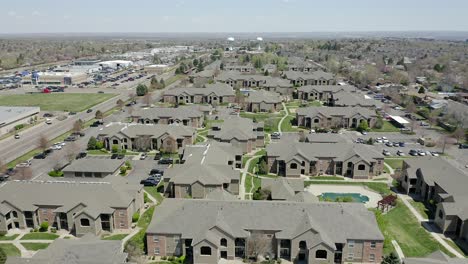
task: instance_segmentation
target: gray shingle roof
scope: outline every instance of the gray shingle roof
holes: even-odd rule
[[[31,258],[9,257],[6,263],[11,264],[61,264],[65,263],[70,264],[111,264],[126,263],[127,254],[122,252],[121,241],[103,240],[93,236],[87,235],[79,239],[57,239],[44,250],[40,250]]]
[[[238,197],[234,195],[223,189],[219,189],[219,188],[210,192],[206,195],[205,199],[211,200],[222,201],[233,201],[238,200]]]
[[[244,140],[255,139],[258,137],[253,129],[257,127],[251,119],[237,117],[235,118],[226,119],[223,123],[216,124],[219,125],[220,130],[209,130],[208,136],[218,140],[230,140],[235,138],[239,140]]]
[[[282,102],[282,100],[281,96],[277,93],[264,90],[255,90],[257,91],[253,91],[249,92],[249,96],[246,99],[247,102],[254,103],[262,103],[274,104],[274,103],[278,104]]]
[[[357,155],[367,162],[376,161],[376,159],[382,159],[385,157],[379,152],[375,151],[375,149],[369,146],[361,144],[343,143],[315,143],[291,142],[282,141],[268,145],[266,149],[268,156],[278,157],[282,160],[288,161],[292,160],[295,156],[299,155],[310,160],[316,160],[319,158],[333,158],[337,161],[344,161]]]
[[[124,161],[123,160],[109,159],[105,159],[87,158],[85,159],[81,159],[75,160],[69,165],[62,170],[65,172],[95,172],[108,173],[112,173],[116,171],[123,165]]]
[[[305,108],[301,108],[297,109],[296,114],[303,116],[311,116],[313,117],[319,115],[319,114],[328,117],[337,116],[341,116],[350,118],[358,114],[368,118],[372,117],[376,117],[377,115],[374,111],[366,108],[360,107],[307,107]]]
[[[143,187],[137,185],[112,183],[104,182],[82,182],[60,181],[9,181],[0,191],[0,202],[8,207],[8,203],[23,211],[34,211],[40,206],[57,206],[56,212],[67,212],[76,206],[81,203],[85,205],[84,212],[93,217],[97,217],[102,213],[112,213],[115,208],[127,208],[135,196],[137,191]]]
[[[298,87],[297,90],[303,92],[309,93],[314,91],[317,92],[324,92],[337,93],[343,91],[352,91],[357,90],[357,88],[353,86],[349,85],[305,85],[307,86]]]
[[[181,238],[193,238],[198,241],[206,239],[208,230],[216,226],[222,229],[234,237],[248,237],[248,230],[277,230],[276,238],[283,239],[290,239],[296,237],[304,230],[314,229],[319,232],[318,237],[310,237],[314,242],[322,240],[328,244],[332,243],[345,243],[347,239],[364,240],[376,240],[380,241],[384,239],[377,225],[374,214],[366,209],[363,204],[357,203],[340,204],[323,202],[317,203],[304,203],[273,201],[219,201],[183,199],[165,199],[153,216],[146,233],[181,234]]]
[[[280,177],[273,179],[262,179],[261,186],[262,189],[267,189],[271,191],[271,196],[273,200],[292,200],[295,195],[299,192],[304,191],[304,179],[291,179]]]
[[[193,163],[189,164],[183,164],[177,165],[165,171],[164,178],[168,179],[175,184],[191,184],[199,182],[205,185],[221,185],[224,183],[229,183],[233,180],[239,180],[240,175],[239,172],[233,169],[232,166],[224,165],[217,165],[197,163]]]
[[[335,76],[331,73],[329,73],[321,71],[315,71],[310,73],[306,72],[292,71],[286,71],[282,74],[288,79],[291,80],[296,80],[300,78],[306,80],[333,80]]]
[[[208,95],[213,94],[217,96],[235,96],[235,94],[231,86],[228,85],[223,83],[216,83],[214,84],[208,84],[207,83],[206,88],[176,88],[168,90],[163,94],[165,95],[169,95],[178,96],[182,94],[193,95],[193,96],[198,95],[204,96]]]
[[[150,136],[153,138],[158,138],[165,134],[178,138],[188,136],[193,136],[196,130],[194,128],[186,126],[171,124],[173,125],[159,124],[138,124],[132,123],[128,124],[120,123],[111,123],[106,125],[103,129],[99,131],[99,136],[113,136],[121,134],[130,138],[134,138],[138,136]]]

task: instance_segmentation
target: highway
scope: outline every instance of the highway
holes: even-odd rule
[[[136,82],[130,86],[117,89],[105,89],[111,93],[119,93],[118,95],[93,107],[93,111],[91,113],[81,112],[71,116],[62,121],[55,119],[54,118],[51,125],[42,124],[32,127],[22,132],[21,133],[21,139],[15,139],[11,137],[6,138],[0,142],[0,160],[5,163],[12,161],[28,152],[37,148],[40,136],[43,135],[51,140],[71,130],[75,122],[80,119],[86,121],[93,119],[96,111],[106,112],[116,106],[116,102],[120,99],[124,101],[129,99],[131,93],[135,93],[135,89],[138,84],[141,83],[149,84],[150,81],[145,79],[143,82]],[[155,91],[153,93],[153,98],[159,97],[164,90],[175,85],[176,83],[163,89]],[[173,75],[173,72],[167,72],[158,77],[166,80]]]

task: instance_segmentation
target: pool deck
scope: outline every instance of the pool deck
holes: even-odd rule
[[[369,190],[362,186],[351,186],[337,185],[329,184],[331,185],[320,184],[314,185],[312,184],[305,188],[305,190],[317,196],[321,195],[323,193],[358,193],[367,196],[370,200],[364,205],[368,208],[376,208],[378,201],[382,199],[381,195],[373,191]]]

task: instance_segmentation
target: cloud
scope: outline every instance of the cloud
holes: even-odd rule
[[[39,16],[40,14],[40,12],[36,10],[35,9],[32,13],[33,16]]]
[[[17,15],[18,14],[14,11],[9,11],[8,14],[9,16],[13,17]]]

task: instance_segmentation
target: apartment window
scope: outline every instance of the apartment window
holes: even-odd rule
[[[319,123],[319,119],[314,119],[314,123]]]
[[[224,247],[227,247],[227,240],[224,238],[223,237],[220,241],[220,245]]]
[[[295,163],[291,163],[290,166],[291,169],[297,169],[297,164]]]
[[[98,172],[95,172],[94,175],[96,178],[101,178],[102,177],[102,173]]]
[[[360,171],[365,170],[365,165],[361,164],[359,165],[358,166],[358,170],[362,170]]]
[[[315,254],[315,258],[318,259],[327,259],[327,251],[325,250],[317,250]]]
[[[376,242],[371,242],[370,244],[370,248],[375,249],[376,247]]]
[[[205,246],[204,246],[200,248],[200,254],[203,255],[207,256],[211,256],[211,247]]]
[[[154,248],[154,253],[155,255],[159,255],[160,254],[160,250],[159,247],[155,247],[157,248]]]
[[[92,177],[92,172],[85,172],[84,175],[86,177]]]
[[[354,248],[354,240],[349,240],[348,243],[348,248]]]
[[[121,221],[120,224],[120,228],[125,228],[125,223]]]
[[[159,236],[157,235],[153,235],[153,242],[159,242]]]
[[[442,210],[440,210],[438,214],[439,218],[443,219],[444,218],[444,214]]]
[[[13,217],[16,218],[18,217],[18,213],[16,211],[12,211]]]
[[[174,242],[177,246],[179,243],[179,237],[174,237]]]
[[[375,254],[370,254],[369,257],[369,261],[371,262],[375,262]]]
[[[83,176],[82,172],[75,172],[75,177],[82,177]]]
[[[349,261],[355,260],[354,259],[354,253],[348,253],[347,258]]]
[[[90,222],[89,219],[85,218],[81,218],[80,221],[80,225],[83,227],[88,227],[90,226]]]

